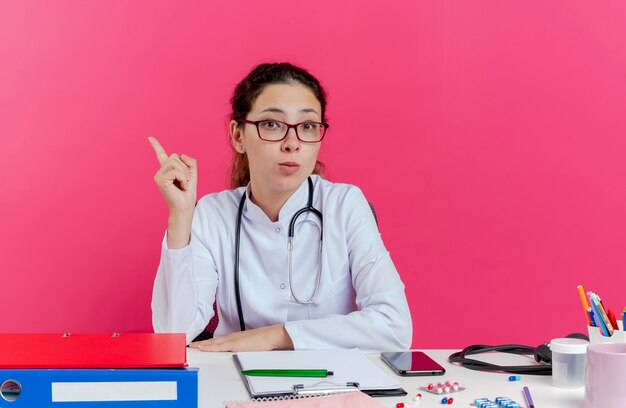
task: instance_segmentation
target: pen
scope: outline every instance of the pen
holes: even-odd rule
[[[611,337],[614,331],[612,326],[606,313],[606,309],[603,306],[600,299],[597,294],[593,294],[589,297],[594,308],[595,313],[601,323],[601,327],[603,328],[603,332],[606,330],[605,336]]]
[[[529,408],[535,408],[535,407],[534,403],[530,394],[530,392],[527,386],[524,386],[523,388],[523,392],[526,403],[528,407]]]
[[[614,330],[619,330],[619,329],[615,315],[613,311],[609,308],[607,315],[610,323]]]
[[[591,300],[592,306],[594,310],[594,315],[596,318],[597,324],[600,329],[602,333],[602,335],[606,337],[610,335],[603,319],[600,313],[598,305],[596,304],[594,299],[593,298],[589,299]]]
[[[590,327],[592,325],[587,312],[589,307],[584,291],[583,287],[582,285],[578,285],[577,287],[581,301],[587,319],[587,323]]]
[[[324,369],[254,369],[250,370],[244,370],[240,372],[244,375],[251,376],[287,377],[323,377],[332,376],[334,372]]]
[[[594,313],[591,307],[589,307],[588,312],[589,317],[591,322],[591,326],[593,327],[597,327],[597,325],[595,321]]]

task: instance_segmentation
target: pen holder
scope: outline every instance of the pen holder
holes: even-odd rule
[[[585,385],[585,408],[591,408],[626,407],[626,387],[623,386],[626,375],[626,344],[622,343],[614,343],[612,344],[593,344],[588,346]]]
[[[624,332],[623,321],[618,319],[617,323],[618,323],[619,330],[615,330],[612,336],[604,336],[601,331],[600,327],[588,326],[589,339],[591,344],[608,343],[626,343],[626,332]]]

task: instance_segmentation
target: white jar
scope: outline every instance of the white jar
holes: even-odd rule
[[[552,354],[552,374],[553,386],[561,388],[578,388],[584,386],[585,376],[586,353],[589,342],[585,340],[570,338],[559,338],[551,340],[550,347]]]

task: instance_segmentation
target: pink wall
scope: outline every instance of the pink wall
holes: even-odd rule
[[[579,282],[599,292],[614,309],[626,306],[626,207],[626,74],[626,3],[619,0],[550,2],[456,1],[323,1],[312,4],[283,0],[270,2],[80,1],[0,2],[0,226],[0,306],[3,332],[127,332],[151,330],[149,302],[167,210],[152,179],[158,165],[145,137],[155,135],[170,151],[187,152],[200,160],[200,194],[225,188],[229,150],[226,133],[227,102],[234,85],[256,62],[289,60],[307,67],[328,87],[331,130],[321,152],[333,180],[358,184],[376,206],[384,239],[406,284],[415,327],[413,347],[459,347],[476,342],[518,342],[532,344],[585,328],[575,287]]]

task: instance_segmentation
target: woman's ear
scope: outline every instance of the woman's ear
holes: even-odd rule
[[[245,148],[243,144],[243,134],[242,129],[237,121],[231,120],[229,127],[230,134],[231,140],[235,149],[239,153],[245,153]]]

